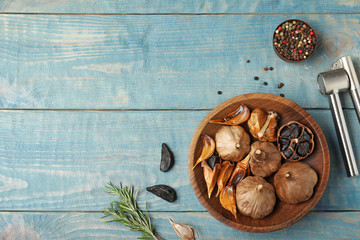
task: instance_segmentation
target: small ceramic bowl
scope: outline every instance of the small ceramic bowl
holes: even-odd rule
[[[278,25],[274,32],[273,37],[273,48],[276,54],[283,60],[287,62],[297,62],[305,60],[312,56],[316,49],[318,40],[315,32],[313,28],[307,23],[301,20],[295,19],[290,19],[285,21]]]

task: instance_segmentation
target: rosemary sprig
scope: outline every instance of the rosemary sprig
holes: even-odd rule
[[[125,226],[130,227],[131,231],[141,232],[139,239],[153,239],[158,240],[162,239],[157,233],[151,221],[148,210],[148,206],[146,202],[146,208],[145,215],[138,207],[136,199],[138,191],[137,189],[134,193],[134,188],[131,186],[123,187],[121,183],[119,183],[119,187],[117,187],[110,182],[109,181],[106,192],[112,195],[115,195],[119,197],[119,201],[111,201],[110,206],[104,209],[104,216],[101,218],[112,217],[113,219],[106,222],[120,222]]]

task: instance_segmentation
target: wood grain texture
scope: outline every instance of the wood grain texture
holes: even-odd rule
[[[104,193],[104,187],[109,180],[115,183],[119,181],[140,187],[141,191],[139,197],[140,204],[144,207],[144,200],[148,201],[152,210],[161,211],[203,211],[204,209],[197,200],[190,184],[187,172],[187,158],[190,141],[197,126],[209,111],[38,111],[0,111],[1,134],[0,139],[0,210],[71,210],[98,211],[103,209],[112,198]],[[325,194],[314,209],[321,210],[360,210],[359,178],[347,178],[340,153],[335,131],[329,110],[310,110],[309,112],[321,127],[328,141],[331,159],[330,179]],[[167,184],[175,188],[178,194],[178,200],[171,204],[145,191],[145,187],[155,184]],[[162,142],[166,142],[175,155],[175,165],[168,173],[162,173],[159,168]],[[352,109],[345,114],[350,123],[350,130],[353,142],[360,137],[356,115]],[[360,156],[360,147],[354,146],[356,156]]]
[[[150,213],[155,223],[155,226],[161,236],[167,239],[178,239],[167,218],[171,218],[176,221],[189,224],[197,228],[201,239],[262,239],[266,240],[271,239],[324,239],[334,238],[339,239],[360,239],[360,213],[352,212],[338,213],[312,212],[307,216],[296,224],[288,228],[276,232],[260,234],[239,231],[226,226],[216,220],[207,213],[156,213]],[[61,240],[80,239],[89,240],[102,239],[135,239],[140,235],[130,231],[125,227],[117,223],[110,223],[106,224],[100,218],[102,213],[0,213],[0,239],[13,240],[63,239]]]
[[[330,161],[329,150],[324,136],[320,128],[314,119],[303,109],[298,105],[282,97],[270,94],[257,93],[247,94],[232,98],[217,106],[202,120],[194,134],[189,148],[188,167],[189,178],[195,193],[201,204],[206,208],[209,213],[221,222],[233,228],[250,232],[272,232],[292,225],[302,218],[315,206],[322,196],[327,184],[330,170]],[[221,205],[219,198],[216,198],[214,192],[209,200],[208,193],[204,177],[203,170],[199,165],[194,170],[193,167],[200,156],[203,146],[200,136],[207,135],[214,139],[217,132],[223,125],[208,122],[213,119],[218,119],[233,111],[238,108],[239,104],[244,104],[249,107],[251,111],[256,108],[260,108],[274,111],[282,117],[278,122],[279,126],[286,124],[290,121],[296,121],[301,123],[310,128],[314,136],[315,149],[311,155],[302,161],[306,163],[316,171],[318,181],[314,189],[314,193],[310,199],[302,203],[292,205],[278,200],[273,211],[269,215],[262,219],[256,219],[239,214],[235,217]],[[240,125],[248,130],[247,123]],[[265,179],[270,182],[272,178],[270,177]],[[251,143],[258,140],[252,138]]]
[[[360,3],[355,0],[348,0],[338,1],[330,0],[316,1],[306,0],[302,1],[298,0],[283,0],[273,1],[261,0],[249,2],[250,1],[222,0],[195,0],[169,1],[155,0],[151,1],[141,0],[134,0],[130,1],[120,0],[78,0],[74,1],[68,0],[19,0],[15,1],[9,0],[0,0],[0,11],[5,12],[20,12],[25,13],[29,12],[42,13],[294,13],[335,12],[339,13],[358,12],[360,8]]]
[[[354,57],[356,67],[359,63],[359,15],[279,15],[173,16],[74,16],[44,15],[0,15],[0,41],[2,42],[0,54],[0,108],[84,109],[210,109],[229,98],[245,93],[260,92],[276,94],[284,93],[286,97],[305,108],[329,108],[327,99],[319,94],[316,83],[316,77],[319,72],[326,71],[339,57],[350,54]],[[319,46],[316,53],[308,60],[299,64],[284,63],[273,51],[271,38],[274,27],[287,18],[299,18],[306,21],[313,26],[319,37]],[[350,98],[346,95],[344,107],[353,107]],[[274,66],[274,71],[263,71],[264,66]],[[280,82],[285,84],[283,88],[276,88]],[[258,76],[260,80],[254,81],[254,76]],[[251,63],[245,63],[246,59],[250,59]],[[268,82],[267,86],[262,85],[264,81]],[[217,91],[222,91],[222,95],[218,95]]]

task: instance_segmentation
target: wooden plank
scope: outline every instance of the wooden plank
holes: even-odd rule
[[[350,0],[337,1],[329,0],[325,1],[297,0],[280,0],[274,1],[261,0],[252,2],[231,0],[209,0],[205,1],[201,0],[170,1],[152,0],[154,1],[138,0],[129,1],[119,0],[79,0],[75,1],[67,0],[54,0],[50,1],[46,0],[38,0],[34,1],[26,0],[15,1],[9,0],[0,0],[0,12],[43,13],[255,13],[295,13],[334,12],[339,13],[358,12],[360,5],[358,1]]]
[[[192,135],[202,118],[206,115],[207,111],[42,111],[0,111],[1,138],[0,143],[0,210],[71,210],[100,211],[114,198],[103,193],[108,180],[114,183],[121,181],[125,184],[131,184],[140,188],[139,201],[143,207],[146,200],[153,211],[203,211],[204,209],[197,200],[190,184],[187,172],[187,153]],[[331,168],[330,177],[326,191],[316,207],[317,210],[360,210],[359,178],[347,178],[345,172],[329,110],[311,110],[310,112],[323,130],[329,144],[331,159]],[[145,191],[146,187],[157,184],[167,184],[175,188],[178,194],[178,201],[169,203]],[[167,143],[175,155],[175,166],[166,174],[159,170],[161,146],[163,142]],[[349,120],[356,156],[360,156],[360,149],[358,141],[360,134],[355,114],[353,110],[345,112]]]
[[[360,212],[312,212],[303,219],[291,227],[279,231],[263,234],[242,232],[231,228],[224,225],[213,218],[207,213],[152,213],[151,215],[155,223],[155,227],[161,236],[167,239],[178,239],[168,220],[169,217],[179,222],[190,224],[198,229],[201,239],[278,239],[282,238],[293,239],[330,239],[335,237],[337,239],[360,239]],[[131,232],[125,227],[118,223],[105,223],[100,218],[102,213],[29,213],[0,213],[0,238],[9,240],[24,239],[62,239],[66,240],[71,239],[136,239],[140,234]]]
[[[325,71],[341,56],[351,54],[359,66],[359,20],[357,15],[271,15],[249,16],[245,15],[229,16],[118,16],[0,15],[1,62],[0,89],[0,108],[83,109],[210,109],[229,98],[248,92],[284,93],[286,97],[307,108],[328,108],[328,100],[317,91],[316,77],[319,72]],[[320,39],[320,45],[315,55],[310,59],[302,63],[296,64],[285,63],[276,56],[272,48],[272,32],[277,24],[288,18],[300,18],[309,22],[316,29]],[[345,107],[354,107],[347,96],[345,100]],[[274,71],[263,71],[264,66],[274,66]],[[281,89],[276,88],[281,81],[286,85]],[[254,81],[253,76],[260,76],[260,81]],[[264,81],[269,82],[267,86],[262,85]],[[250,59],[251,63],[245,63],[246,59]],[[222,95],[218,95],[217,91],[222,91]]]

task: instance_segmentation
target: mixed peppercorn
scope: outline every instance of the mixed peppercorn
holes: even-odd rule
[[[276,29],[273,36],[273,44],[275,52],[279,55],[282,59],[292,61],[299,61],[304,60],[311,56],[316,49],[317,39],[316,35],[314,31],[311,26],[304,22],[300,20],[288,20],[279,25]]]

